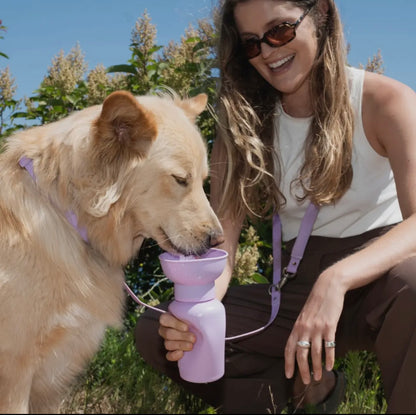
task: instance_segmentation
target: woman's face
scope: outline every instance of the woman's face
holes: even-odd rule
[[[317,44],[316,29],[312,19],[307,15],[297,28],[295,39],[280,47],[275,48],[263,42],[261,44],[261,53],[249,61],[264,79],[284,95],[289,95],[308,90],[307,79],[317,54]],[[295,6],[295,4],[287,1],[273,0],[250,0],[237,4],[234,10],[234,16],[240,36],[242,42],[253,37],[258,39],[262,38],[264,33],[278,24],[283,22],[294,23],[304,13],[304,9]]]

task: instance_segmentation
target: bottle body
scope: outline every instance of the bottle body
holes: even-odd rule
[[[223,304],[218,300],[214,298],[207,301],[199,302],[186,302],[175,300],[169,305],[169,311],[177,318],[189,324],[189,328],[196,336],[196,341],[192,351],[184,352],[184,356],[179,360],[178,365],[181,378],[189,382],[200,383],[212,382],[219,379],[224,375],[225,356],[225,310]]]

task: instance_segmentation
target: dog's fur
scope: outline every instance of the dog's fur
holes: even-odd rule
[[[200,254],[222,240],[222,229],[203,191],[203,182],[208,173],[206,147],[195,124],[195,119],[205,108],[207,99],[204,93],[188,100],[164,96],[134,96],[127,92],[119,91],[110,95],[103,104],[85,109],[56,122],[17,133],[9,139],[0,159],[0,413],[56,413],[63,396],[74,377],[83,370],[100,345],[107,326],[120,326],[124,312],[123,268],[137,253],[144,238],[153,238],[163,250],[187,254]],[[65,216],[69,210],[77,216],[79,226],[87,231],[88,242],[84,241]],[[36,181],[19,164],[22,155],[32,159]]]

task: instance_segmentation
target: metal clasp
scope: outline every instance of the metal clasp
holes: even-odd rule
[[[271,295],[273,291],[273,289],[276,291],[281,291],[281,290],[286,283],[290,280],[295,278],[296,274],[297,273],[292,273],[288,272],[286,267],[282,270],[282,275],[280,281],[276,284],[271,284],[269,287],[269,294]]]

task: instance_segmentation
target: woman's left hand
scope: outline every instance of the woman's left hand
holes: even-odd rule
[[[337,283],[335,276],[328,273],[321,275],[315,284],[304,306],[295,323],[286,345],[285,352],[285,373],[287,378],[292,378],[295,371],[295,362],[297,362],[300,375],[304,384],[309,384],[311,381],[311,369],[315,380],[320,380],[322,376],[322,361],[323,353],[325,353],[325,367],[328,371],[332,370],[335,359],[335,347],[326,347],[325,342],[335,342],[335,335],[337,326],[343,307],[345,293]],[[298,342],[305,342],[306,347],[299,346]],[[309,363],[309,353],[311,354],[312,368]]]

